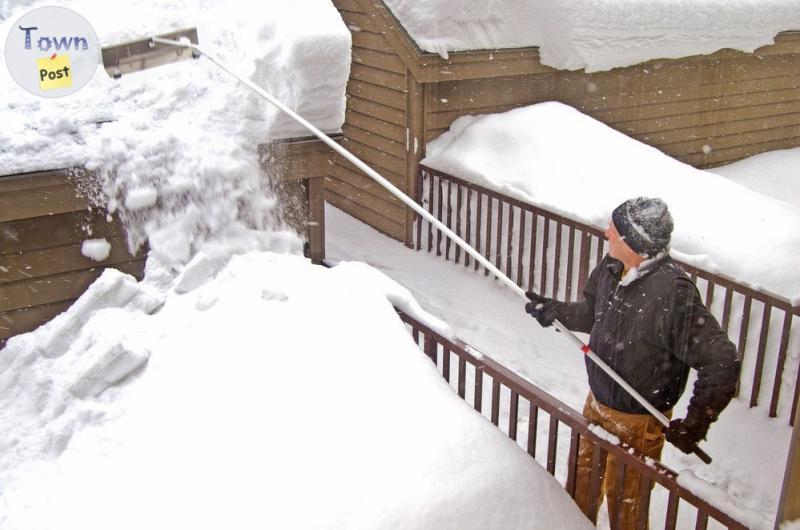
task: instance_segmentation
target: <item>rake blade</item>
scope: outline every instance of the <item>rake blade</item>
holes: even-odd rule
[[[194,57],[191,49],[166,45],[152,42],[150,38],[147,38],[117,45],[103,48],[102,53],[103,65],[108,74],[115,79],[126,74]],[[164,39],[177,40],[187,38],[192,44],[198,44],[197,28],[192,28],[159,35],[157,36]]]

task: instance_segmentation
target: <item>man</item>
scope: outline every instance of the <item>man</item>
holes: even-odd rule
[[[685,453],[690,453],[735,394],[740,368],[735,347],[703,304],[695,285],[668,255],[673,223],[666,205],[662,200],[640,197],[626,201],[615,209],[605,234],[609,243],[609,252],[591,274],[584,289],[584,300],[573,303],[560,302],[529,292],[526,310],[545,328],[557,319],[571,330],[590,333],[590,348],[656,408],[671,418],[671,410],[685,389],[690,367],[697,369],[698,375],[685,418],[673,420],[665,431],[657,420],[609,376],[587,358],[586,364],[590,389],[583,412],[584,416],[651,458],[659,459],[665,438]],[[586,514],[595,516],[605,494],[612,528],[634,529],[640,517],[647,518],[647,513],[640,513],[639,496],[640,474],[627,469],[620,505],[613,499],[617,478],[617,461],[611,456],[601,464],[602,483],[598,498],[590,501],[591,445],[583,439],[579,447],[576,501]]]

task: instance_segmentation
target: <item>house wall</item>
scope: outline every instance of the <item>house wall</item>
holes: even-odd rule
[[[74,184],[63,171],[51,171],[14,176],[0,177],[0,348],[8,337],[34,329],[65,309],[109,266],[138,277],[143,276],[144,262],[144,250],[132,256],[128,251],[122,229],[118,221],[108,222],[104,211],[90,208],[88,201],[79,195]],[[91,238],[106,238],[112,246],[109,258],[101,262],[95,262],[81,255],[81,242]]]
[[[404,64],[373,20],[374,15],[369,15],[357,0],[333,0],[346,25],[350,28],[353,42],[351,72],[346,91],[346,117],[341,145],[372,167],[401,190],[406,190],[408,179],[408,116],[409,84],[415,83]],[[396,239],[406,240],[406,207],[396,198],[342,157],[336,156],[334,178],[326,180],[326,201]]]
[[[589,74],[582,72],[556,71],[525,75],[438,82],[427,85],[425,141],[430,141],[447,129],[454,119],[463,115],[499,112],[539,102],[553,100],[564,102],[626,134],[696,167],[712,167],[771,150],[800,146],[800,31],[780,34],[775,45],[765,47],[752,54],[724,50],[709,56],[698,56],[675,60],[657,60],[634,66]]]
[[[566,103],[628,135],[696,167],[714,167],[770,150],[800,146],[800,31],[779,34],[775,43],[748,54],[731,50],[674,60],[655,60],[635,66],[594,73],[560,71],[540,64],[536,48],[451,53],[448,59],[420,51],[384,4],[376,0],[333,0],[353,36],[351,77],[347,87],[347,106],[342,145],[413,197],[417,163],[424,155],[424,144],[440,135],[459,116],[499,112],[552,99]],[[410,244],[413,215],[403,204],[347,162],[337,157],[333,178],[326,183],[327,201],[392,237]]]

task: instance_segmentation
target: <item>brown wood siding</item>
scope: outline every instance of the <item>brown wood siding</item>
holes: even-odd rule
[[[0,177],[0,346],[11,336],[34,329],[68,307],[109,266],[142,278],[146,251],[141,250],[134,256],[128,252],[123,231],[116,220],[109,223],[104,212],[90,206],[87,200],[76,191],[76,187],[63,170],[12,176]],[[83,256],[80,250],[82,241],[93,238],[106,238],[111,245],[111,253],[105,261],[95,262]]]
[[[571,105],[626,134],[658,148],[674,157],[699,167],[713,167],[769,150],[800,146],[800,35],[783,34],[776,45],[760,49],[756,56],[727,50],[705,57],[655,61],[631,67],[590,74],[579,72],[563,72],[432,83],[426,101],[426,142],[435,139],[459,116],[498,112],[543,101],[556,100]]]
[[[401,190],[407,191],[407,68],[374,20],[356,0],[335,0],[335,4],[339,10],[346,25],[350,28],[353,42],[351,72],[346,91],[346,117],[341,145],[367,164]],[[336,156],[333,178],[326,180],[326,201],[396,239],[405,239],[406,225],[406,210],[402,203],[343,157]]]

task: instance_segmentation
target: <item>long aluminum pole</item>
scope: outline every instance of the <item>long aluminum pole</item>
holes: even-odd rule
[[[151,37],[152,42],[162,44],[193,49],[233,77],[253,90],[310,131],[318,138],[365,173],[417,213],[435,226],[482,265],[492,272],[495,276],[523,299],[528,300],[524,290],[520,287],[464,240],[390,182],[357,157],[334,141],[326,134],[250,80],[238,74],[215,57],[205,52],[195,44],[156,37]],[[633,397],[665,427],[669,426],[669,419],[648,401],[574,334],[559,321],[555,320],[553,325],[567,337],[591,360]],[[694,451],[705,463],[711,463],[711,458],[698,447]]]

